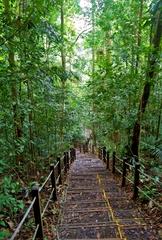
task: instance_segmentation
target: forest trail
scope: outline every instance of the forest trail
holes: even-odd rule
[[[133,201],[128,199],[128,197],[124,191],[117,183],[111,172],[107,170],[103,162],[95,156],[91,154],[85,154],[77,153],[77,158],[72,165],[69,173],[66,197],[57,229],[58,233],[58,239],[64,240],[81,239],[87,239],[113,240],[117,239],[130,240],[154,240],[158,239],[156,231],[152,229],[151,225],[148,225],[144,220],[141,212],[135,205]]]

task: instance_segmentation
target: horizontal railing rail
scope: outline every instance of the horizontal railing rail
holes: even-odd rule
[[[36,200],[36,197],[35,197],[28,208],[20,223],[18,225],[15,231],[10,239],[10,240],[14,240],[17,235],[20,231],[20,230],[28,216],[33,207],[34,204]]]
[[[35,222],[35,227],[34,232],[32,238],[32,240],[38,239],[38,238],[42,240],[44,239],[43,226],[43,217],[51,201],[55,202],[56,200],[57,202],[57,185],[61,185],[62,183],[63,177],[62,179],[63,173],[65,178],[67,171],[69,168],[71,164],[76,158],[76,150],[73,148],[71,148],[70,151],[64,152],[63,156],[57,158],[57,162],[55,165],[53,164],[50,165],[50,172],[41,186],[40,188],[38,184],[37,184],[33,186],[31,193],[33,199],[30,205],[27,209],[22,219],[16,228],[9,240],[14,240],[20,232],[21,231],[24,224],[32,210],[33,209],[34,216]],[[43,190],[47,184],[51,179],[51,189],[50,194],[47,200],[43,209],[42,211],[41,209],[41,200],[40,195]],[[57,173],[57,179],[56,176],[56,171]]]
[[[53,172],[53,171],[52,169],[50,173],[42,185],[39,189],[39,191],[40,193],[48,182]]]

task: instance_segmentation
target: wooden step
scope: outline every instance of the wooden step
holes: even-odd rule
[[[86,225],[85,227],[85,223],[67,224],[61,224],[57,226],[60,228],[64,227],[69,229],[84,228],[82,227],[91,228],[108,227],[113,227],[115,226],[116,228],[117,224],[115,222],[111,221],[109,222],[100,222],[96,223],[92,222],[90,223],[86,223]],[[147,224],[145,223],[139,223],[137,222],[131,223],[130,224],[128,219],[120,219],[120,226],[123,228],[129,228],[127,229],[136,228],[143,228],[145,226],[146,228]],[[121,221],[125,221],[126,222],[121,222]],[[132,219],[131,221],[133,221]]]
[[[109,235],[109,238],[115,238],[117,237],[116,232],[117,234],[117,226],[115,225],[110,226],[106,225],[105,226],[99,225],[97,226],[96,224],[92,226],[88,226],[88,224],[84,224],[86,225],[78,227],[74,226],[64,225],[59,227],[58,231],[59,235],[59,239],[67,239],[65,240],[73,239],[77,239],[77,240],[81,238],[86,239],[90,239],[88,238],[95,239],[97,238],[102,239],[107,238]]]
[[[69,202],[65,202],[65,205],[74,205],[79,204],[77,205],[86,204],[92,204],[101,203],[105,203],[105,200],[103,199],[104,200],[100,199],[102,200],[98,200],[92,199],[94,200],[77,200],[79,201],[72,200]],[[127,198],[125,197],[120,197],[120,199],[117,197],[113,197],[112,195],[112,199],[111,197],[110,201],[122,201],[120,200],[125,201],[127,201]]]
[[[80,155],[80,159],[74,162],[69,175],[66,201],[62,210],[62,214],[60,214],[60,220],[57,225],[58,239],[63,240],[120,240],[118,239],[140,240],[151,239],[150,236],[154,236],[151,231],[152,231],[143,219],[141,214],[138,211],[134,204],[116,182],[111,172],[107,170],[102,161],[95,159],[88,158],[82,159],[84,155]],[[98,182],[98,175],[100,179]]]

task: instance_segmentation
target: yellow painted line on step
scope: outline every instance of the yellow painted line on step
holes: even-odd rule
[[[118,234],[121,240],[127,240],[127,239],[124,234],[122,227],[122,226],[119,222],[118,218],[115,217],[114,213],[108,198],[104,188],[101,182],[101,179],[98,173],[97,175],[97,179],[99,183],[99,186],[103,195],[106,205],[111,215],[112,219],[116,224],[117,226]]]

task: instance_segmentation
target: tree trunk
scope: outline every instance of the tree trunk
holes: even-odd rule
[[[96,0],[92,0],[92,27],[92,82],[96,81],[95,80],[95,3],[94,1]],[[92,105],[93,118],[92,125],[92,138],[93,144],[95,147],[97,143],[96,138],[96,124],[94,123],[95,107],[94,101],[93,100]],[[95,94],[94,90],[94,86],[93,89],[93,95]]]
[[[133,130],[132,142],[131,149],[132,154],[138,157],[139,147],[140,138],[141,124],[141,120],[142,116],[145,111],[148,101],[150,95],[151,83],[153,80],[156,74],[156,69],[155,69],[158,57],[159,50],[160,46],[160,42],[162,33],[162,12],[160,6],[160,0],[159,2],[159,7],[156,12],[154,16],[154,22],[152,28],[153,31],[151,41],[152,52],[150,53],[148,61],[148,69],[146,75],[147,80],[146,81],[143,91],[142,97],[140,102],[139,109],[137,115],[137,119],[135,122]]]
[[[21,144],[21,139],[23,135],[22,126],[22,124],[19,112],[18,111],[18,95],[17,84],[14,76],[15,76],[14,70],[15,68],[15,55],[13,49],[13,38],[8,40],[8,59],[10,72],[11,90],[12,103],[13,119],[14,137],[15,158],[17,163],[21,162],[23,159],[23,155],[20,150],[19,144]],[[4,11],[6,20],[8,26],[12,27],[12,22],[10,12],[10,1],[8,0],[3,0],[4,7]]]
[[[29,128],[29,150],[31,157],[31,159],[34,163],[35,157],[35,153],[33,141],[34,141],[33,123],[33,111],[31,108],[28,114]],[[33,99],[32,84],[31,80],[28,79],[27,82],[27,89],[28,99],[31,105],[32,107],[33,105]]]
[[[62,91],[61,108],[61,120],[60,124],[61,128],[60,130],[61,146],[61,150],[63,150],[62,147],[63,147],[64,139],[64,134],[65,116],[65,95],[66,77],[66,57],[64,43],[65,26],[64,19],[64,0],[61,0],[61,37],[62,41],[61,52],[61,56],[62,72],[62,77],[61,81],[62,87],[61,85]]]
[[[140,56],[139,51],[141,44],[141,39],[142,25],[143,9],[144,0],[140,0],[139,15],[138,31],[137,34],[137,44],[138,50],[137,48],[136,63],[136,73],[138,73],[138,68],[140,60]]]
[[[143,113],[145,112],[146,106],[147,105],[150,93],[150,88],[151,86],[149,82],[146,82],[144,87],[142,96],[138,112],[137,116],[137,120],[135,122],[133,130],[132,143],[131,147],[131,151],[133,155],[138,157],[139,145],[140,139],[141,123],[141,118]]]
[[[160,131],[161,119],[162,107],[162,103],[161,101],[159,112],[157,124],[156,135],[156,140],[160,139],[159,138]]]
[[[64,44],[64,38],[65,30],[64,15],[64,0],[61,0],[61,38],[62,42],[61,53],[62,67],[65,72],[66,69],[66,58]]]

